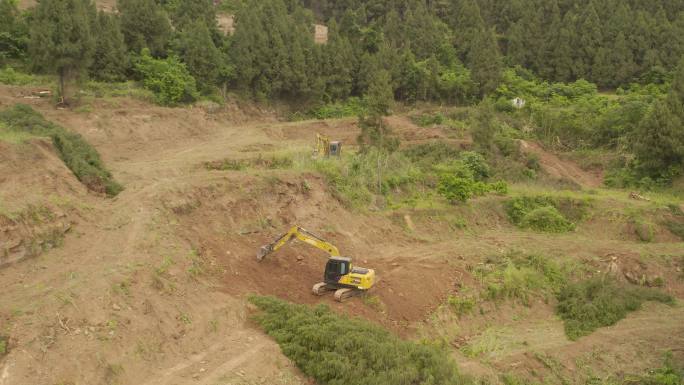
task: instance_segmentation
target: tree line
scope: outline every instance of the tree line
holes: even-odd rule
[[[116,13],[98,12],[92,0],[41,0],[36,7],[20,13],[14,0],[0,0],[0,63],[21,63],[31,71],[56,73],[62,81],[88,76],[101,81],[142,80],[158,93],[170,93],[159,101],[171,104],[193,99],[200,95],[236,90],[260,100],[295,100],[301,103],[328,103],[366,94],[375,77],[389,75],[392,97],[403,102],[432,101],[463,104],[473,102],[493,92],[500,83],[503,69],[518,64],[551,81],[572,81],[583,78],[605,87],[615,87],[633,82],[663,82],[684,52],[684,3],[667,0],[642,1],[550,0],[224,0],[219,7],[235,13],[235,31],[231,36],[221,32],[216,21],[217,8],[212,0],[118,0]],[[328,43],[322,45],[313,43],[313,23],[324,22],[329,28]],[[154,73],[151,69],[169,71],[164,77]]]

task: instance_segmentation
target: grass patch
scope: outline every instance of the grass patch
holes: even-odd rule
[[[27,105],[18,104],[11,108],[0,112],[0,120],[12,131],[33,135],[50,137],[61,158],[65,164],[84,185],[93,191],[104,193],[113,197],[123,190],[122,186],[114,180],[111,174],[106,168],[97,151],[78,134],[69,132],[62,127],[44,119],[42,115]]]
[[[1,358],[7,354],[8,354],[9,350],[9,338],[5,336],[0,335],[0,358]]]
[[[7,125],[0,121],[0,141],[13,144],[18,144],[23,143],[36,136],[27,132],[19,131],[15,131],[8,128]]]
[[[673,234],[677,236],[682,240],[684,241],[684,223],[682,223],[675,221],[670,220],[665,222],[665,225],[669,231]]]
[[[51,86],[54,81],[54,78],[38,75],[28,74],[17,71],[11,67],[6,67],[4,68],[0,68],[0,84],[22,86]]]
[[[260,154],[257,158],[251,159],[226,159],[218,161],[206,162],[204,164],[205,168],[209,170],[218,170],[227,171],[225,170],[241,171],[249,168],[270,169],[288,169],[294,167],[294,160],[292,156],[286,155],[275,155],[267,157],[264,157]]]
[[[325,119],[332,119],[363,115],[366,113],[367,109],[366,101],[357,97],[352,97],[342,102],[338,102],[319,106],[304,112],[296,112],[290,115],[289,120],[292,121],[298,121],[312,119],[324,120]]]
[[[425,187],[425,174],[406,157],[402,154],[397,152],[391,154],[373,149],[363,154],[346,154],[340,159],[323,159],[312,161],[306,166],[323,175],[326,179],[334,194],[342,201],[351,207],[360,208],[370,205],[374,200],[374,196],[387,196],[391,194],[409,194]]]
[[[532,298],[536,295],[541,295],[546,301],[561,289],[567,281],[568,267],[564,266],[549,258],[538,255],[522,255],[513,253],[503,257],[490,259],[487,263],[476,268],[474,273],[485,287],[485,295],[487,299],[494,300],[512,299],[521,301],[524,305],[529,305]]]
[[[266,332],[278,342],[284,354],[290,358],[303,372],[321,384],[367,385],[370,381],[376,385],[443,384],[460,384],[465,382],[446,350],[434,345],[402,340],[381,327],[359,319],[351,319],[332,312],[327,306],[321,305],[313,308],[303,305],[291,304],[272,297],[251,297],[250,301],[262,311],[255,318]]]
[[[459,316],[470,314],[473,310],[476,304],[476,299],[474,296],[463,293],[464,294],[460,296],[452,295],[448,295],[447,302],[451,309]]]
[[[622,284],[613,279],[605,277],[597,277],[569,284],[561,289],[557,297],[558,299],[557,312],[564,322],[566,334],[572,341],[591,333],[599,328],[612,325],[624,318],[628,313],[639,309],[644,301],[655,301],[670,304],[674,304],[674,297],[655,289],[640,287],[634,287]]]
[[[649,221],[639,218],[633,220],[633,224],[635,233],[642,242],[652,242],[655,237],[655,225]]]

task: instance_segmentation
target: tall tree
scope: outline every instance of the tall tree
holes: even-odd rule
[[[101,11],[97,14],[94,33],[96,40],[93,62],[89,69],[92,77],[104,81],[120,81],[125,79],[126,72],[129,63],[124,39],[117,16]]]
[[[684,124],[684,57],[678,67],[669,93],[666,99],[656,102],[649,113],[643,119],[636,132],[635,153],[638,168],[647,175],[655,177],[668,179],[681,174],[684,170],[684,132],[682,128]]]
[[[502,68],[502,63],[501,58],[496,41],[495,32],[491,29],[477,35],[467,56],[467,63],[472,73],[472,77],[475,82],[479,84],[481,97],[486,95],[496,89],[500,81]]]
[[[384,117],[389,115],[394,102],[390,76],[389,72],[383,69],[379,69],[372,73],[367,96],[368,110],[368,115],[359,117],[359,124],[362,130],[358,140],[361,145],[367,148],[371,146],[382,150],[393,151],[398,147],[398,139],[392,136],[390,127],[384,121]]]
[[[186,29],[192,24],[198,21],[202,21],[211,32],[217,31],[217,21],[215,8],[213,0],[172,0],[167,4],[174,27],[179,30]]]
[[[181,58],[186,65],[188,70],[198,83],[198,88],[203,91],[207,92],[217,85],[219,77],[221,73],[221,69],[225,64],[221,53],[212,40],[210,31],[202,19],[198,19],[190,24],[186,24],[184,29],[178,34],[178,40],[175,45]]]
[[[95,45],[91,28],[92,23],[89,19],[89,10],[92,6],[91,0],[41,0],[35,10],[29,48],[33,64],[40,70],[56,73],[59,77],[59,93],[65,102],[67,98],[65,86],[69,80],[76,79],[83,75],[92,61]]]
[[[166,54],[166,46],[171,34],[172,30],[166,13],[160,5],[154,0],[118,0],[117,6],[121,19],[121,28],[124,35],[126,45],[131,51],[137,54],[144,48],[149,48],[153,56],[160,56]]]

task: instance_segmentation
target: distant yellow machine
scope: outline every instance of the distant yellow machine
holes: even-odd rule
[[[321,295],[334,290],[334,298],[340,302],[348,298],[366,291],[372,288],[376,281],[375,271],[371,269],[353,266],[351,258],[341,256],[337,247],[308,231],[298,226],[294,226],[286,233],[279,237],[272,243],[262,246],[257,254],[257,260],[261,261],[268,255],[277,250],[290,241],[296,239],[327,252],[329,256],[325,269],[323,281],[314,285],[312,290],[315,295]]]
[[[317,157],[323,156],[326,157],[335,156],[339,157],[341,154],[341,149],[342,143],[339,141],[332,141],[327,137],[318,133],[316,135],[316,144],[314,150],[314,156]]]

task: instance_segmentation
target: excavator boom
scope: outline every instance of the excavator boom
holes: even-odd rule
[[[290,241],[296,238],[303,242],[325,251],[332,257],[340,256],[339,250],[335,246],[312,233],[298,226],[293,226],[289,231],[282,235],[273,242],[261,247],[257,254],[257,260],[261,261],[269,254],[277,250]]]

